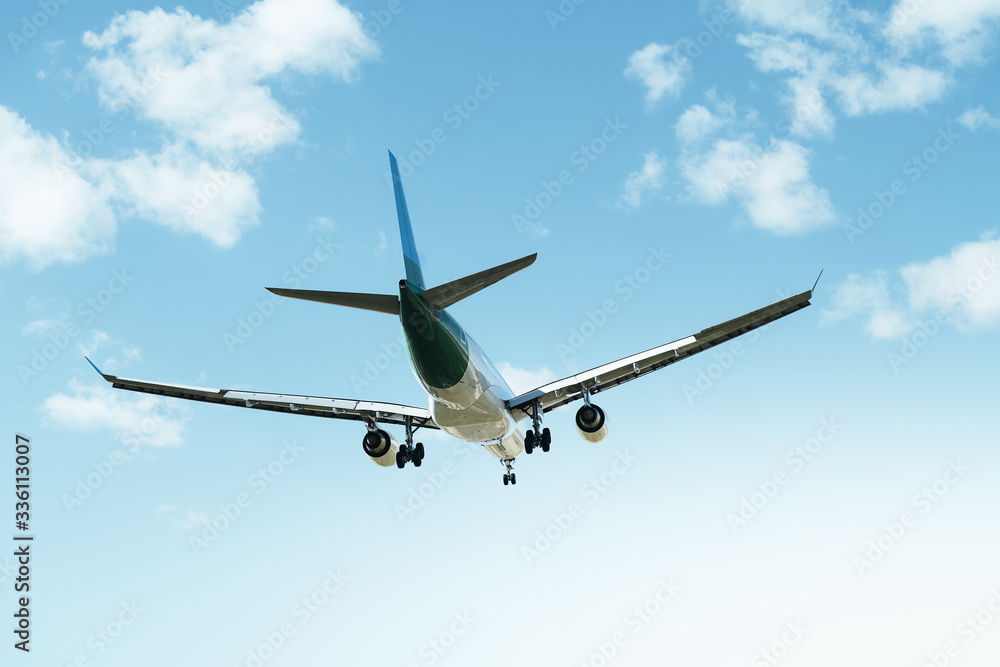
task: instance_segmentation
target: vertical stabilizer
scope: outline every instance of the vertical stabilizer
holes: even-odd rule
[[[400,176],[396,159],[390,150],[389,157],[398,219],[404,260],[406,279],[421,291],[425,288],[419,259],[414,241],[411,225]]]

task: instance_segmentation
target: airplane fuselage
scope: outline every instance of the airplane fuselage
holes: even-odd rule
[[[412,285],[402,279],[399,286],[400,318],[414,373],[429,396],[429,407],[435,423],[444,431],[465,441],[481,443],[498,458],[513,458],[523,451],[523,437],[516,428],[516,422],[505,402],[514,395],[506,382],[479,346],[448,312],[430,309]]]

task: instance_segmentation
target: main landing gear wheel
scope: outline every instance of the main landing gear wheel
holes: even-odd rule
[[[414,466],[420,467],[424,457],[424,450],[422,442],[412,446],[408,445],[400,445],[396,460],[398,468],[403,468],[406,462],[413,462]]]
[[[419,442],[413,445],[413,432],[424,424],[418,424],[414,426],[413,418],[407,415],[405,423],[405,443],[400,446],[396,455],[396,464],[398,468],[402,469],[407,462],[413,462],[415,467],[420,467],[424,458],[424,445]]]
[[[540,448],[544,452],[549,452],[551,443],[551,434],[548,428],[541,429],[541,417],[542,411],[537,399],[531,403],[531,409],[530,413],[532,421],[532,426],[526,433],[524,439],[524,449],[526,454],[531,454],[536,448]]]

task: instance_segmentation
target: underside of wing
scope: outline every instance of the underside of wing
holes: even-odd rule
[[[695,334],[542,386],[508,400],[508,405],[517,419],[528,417],[536,400],[540,409],[545,412],[582,398],[585,393],[593,395],[648,374],[740,336],[810,305],[812,289],[701,331]]]
[[[122,378],[101,372],[88,357],[87,360],[99,374],[115,388],[157,395],[196,401],[293,414],[360,421],[370,424],[380,423],[405,425],[408,418],[414,426],[426,428],[437,429],[427,408],[387,403],[334,398],[195,387]]]

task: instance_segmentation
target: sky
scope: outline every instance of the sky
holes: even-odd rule
[[[8,631],[3,664],[58,665],[242,665],[751,665],[993,665],[1000,650],[1000,501],[997,411],[1000,243],[996,157],[1000,143],[997,0],[607,2],[584,0],[471,3],[406,0],[221,0],[162,6],[141,2],[38,0],[0,8],[0,296],[5,380],[0,384],[5,510],[13,514],[17,433],[30,438],[30,654],[17,650]],[[391,316],[272,297],[265,287],[392,293],[404,273],[386,150],[398,156],[425,278],[437,285],[538,251],[535,265],[450,308],[518,392],[680,338],[809,288],[823,270],[810,307],[733,342],[600,396],[610,435],[597,445],[578,437],[571,406],[548,414],[552,451],[517,458],[517,486],[502,485],[502,466],[478,446],[428,431],[423,467],[379,468],[363,455],[361,424],[247,411],[113,391],[83,358],[111,374],[171,383],[427,405]],[[0,557],[0,607],[8,620],[18,607],[13,540]]]

